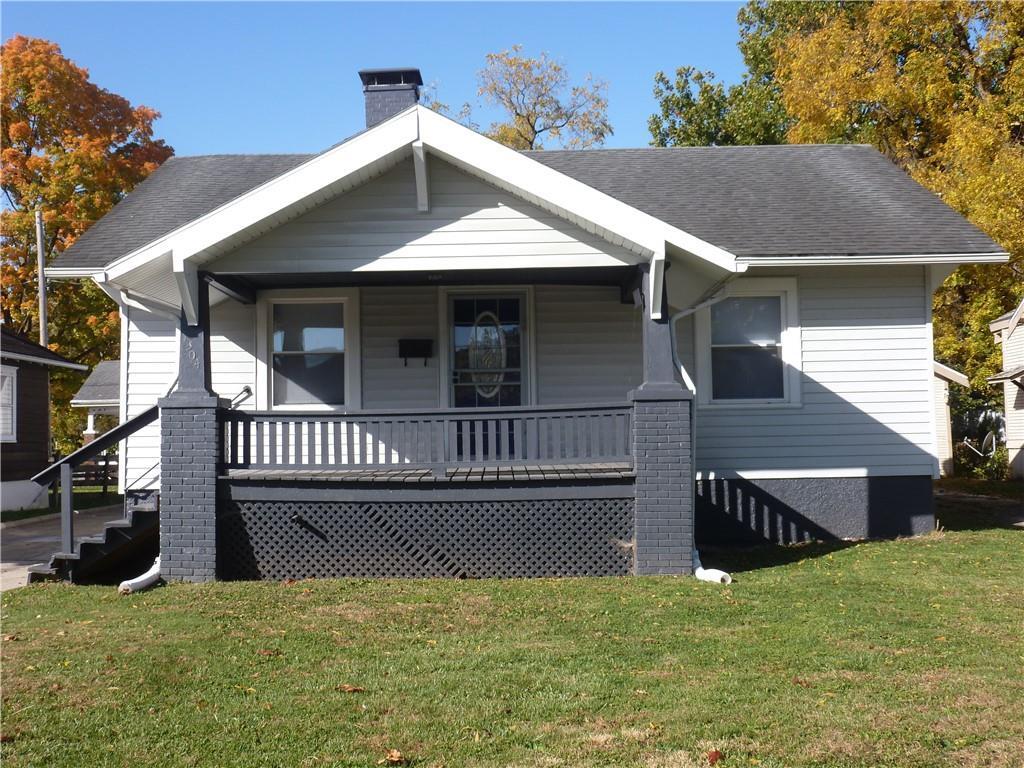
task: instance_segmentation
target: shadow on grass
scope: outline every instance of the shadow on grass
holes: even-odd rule
[[[1018,500],[989,496],[980,496],[952,492],[935,494],[935,513],[938,525],[948,531],[976,531],[996,529],[1015,529],[1024,531],[1020,524],[1024,521],[1024,499]]]
[[[701,549],[701,559],[705,567],[719,568],[733,574],[786,565],[803,560],[821,557],[864,543],[860,541],[831,540],[787,545],[776,545],[768,544],[744,548],[707,547]]]

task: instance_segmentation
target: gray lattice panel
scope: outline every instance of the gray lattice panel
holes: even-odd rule
[[[462,578],[627,575],[632,569],[633,500],[627,498],[481,502],[347,503],[335,502],[224,502],[218,521],[218,576],[225,579],[263,579],[351,577],[443,577]]]

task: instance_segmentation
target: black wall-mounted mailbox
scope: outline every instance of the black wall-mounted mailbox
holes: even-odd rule
[[[427,364],[427,360],[433,356],[433,339],[398,339],[398,356],[402,358],[407,367],[409,358],[423,358],[425,367]]]

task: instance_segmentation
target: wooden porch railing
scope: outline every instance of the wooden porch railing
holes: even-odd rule
[[[631,463],[632,409],[628,404],[605,405],[377,411],[361,411],[349,413],[221,411],[224,469],[398,469],[429,468],[436,471],[447,468],[496,464],[554,464]]]

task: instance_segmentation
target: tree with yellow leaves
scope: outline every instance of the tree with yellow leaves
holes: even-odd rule
[[[1000,368],[1000,354],[988,330],[988,323],[1024,298],[1024,4],[1006,2],[874,3],[825,2],[789,3],[754,0],[740,11],[742,49],[749,70],[744,82],[758,85],[772,107],[773,125],[744,133],[728,127],[742,124],[732,107],[743,99],[703,99],[693,90],[694,98],[678,100],[684,110],[667,109],[673,124],[656,114],[651,131],[663,123],[662,144],[689,143],[674,138],[714,135],[723,143],[752,143],[767,135],[792,143],[855,142],[872,144],[997,241],[1011,256],[1010,264],[962,266],[940,288],[933,303],[936,357],[968,373],[975,393],[957,404],[961,410],[982,406],[999,407],[1000,397],[984,380]],[[722,128],[708,122],[708,114],[721,113]],[[720,97],[722,93],[705,84],[702,90]]]
[[[499,107],[506,117],[491,124],[484,133],[496,141],[515,149],[542,149],[546,140],[557,140],[563,148],[580,149],[599,146],[614,132],[607,118],[607,84],[587,75],[581,84],[571,85],[568,72],[563,64],[543,52],[535,58],[522,55],[522,45],[516,45],[508,50],[487,54],[485,67],[477,73],[478,95],[487,103]],[[476,129],[471,117],[472,108],[467,102],[454,117],[460,122]],[[449,106],[428,95],[425,105],[444,114],[450,114]]]

